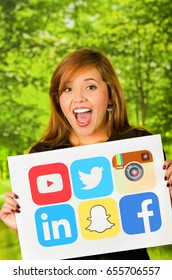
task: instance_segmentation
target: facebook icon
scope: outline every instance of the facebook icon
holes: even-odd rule
[[[123,230],[128,234],[134,234],[147,233],[156,231],[160,228],[162,223],[161,220],[160,210],[159,205],[158,198],[155,193],[148,192],[146,193],[136,194],[124,196],[120,201],[120,208],[122,224]]]

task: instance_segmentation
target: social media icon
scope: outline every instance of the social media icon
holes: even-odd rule
[[[38,209],[35,214],[35,220],[38,240],[41,245],[45,247],[57,246],[67,244],[74,243],[77,239],[78,235],[77,230],[75,215],[73,207],[67,204],[64,204],[60,205],[56,205],[43,207]]]
[[[60,174],[48,174],[50,175],[45,175],[39,176],[37,177],[37,181],[38,191],[41,193],[48,193],[52,192],[61,191],[63,188],[63,183],[62,178]]]
[[[33,200],[36,204],[41,205],[52,204],[64,202],[70,199],[71,195],[71,188],[69,176],[67,167],[65,164],[61,163],[54,163],[52,164],[48,164],[37,166],[35,166],[30,169],[28,174],[29,178],[30,185],[32,197]]]
[[[86,173],[82,172],[79,170],[78,172],[80,177],[79,178],[83,184],[83,185],[82,189],[84,190],[88,190],[96,188],[99,184],[102,179],[102,177],[103,167],[93,167],[90,171],[90,173]]]
[[[153,162],[153,158],[151,152],[147,150],[140,150],[142,151],[137,151],[120,154],[117,154],[113,157],[112,162],[114,169],[114,177],[116,185],[117,190],[121,193],[124,194],[132,193],[136,193],[144,191],[147,191],[155,187],[156,183],[154,167]]]
[[[88,219],[91,222],[89,226],[85,229],[87,230],[94,231],[99,233],[103,232],[108,229],[109,229],[115,225],[115,224],[110,222],[109,220],[110,214],[107,214],[107,212],[106,208],[102,205],[95,205],[91,208],[90,213],[90,217],[86,219]],[[101,218],[101,224],[100,221],[100,216]]]
[[[113,189],[113,183],[110,164],[107,158],[103,157],[96,157],[94,158],[89,158],[77,160],[73,162],[70,168],[72,181],[74,192],[77,198],[82,199],[94,198],[106,196],[112,193]]]
[[[160,228],[162,223],[161,221],[161,217],[159,205],[158,198],[155,193],[148,192],[146,193],[145,193],[129,195],[122,197],[119,204],[120,208],[121,217],[123,230],[128,234],[133,234],[148,233],[156,231]]]
[[[110,198],[104,198],[100,199],[97,199],[84,201],[79,204],[78,210],[80,227],[82,236],[86,239],[90,240],[103,238],[107,238],[115,236],[119,234],[120,230],[120,224],[117,204],[114,199]]]

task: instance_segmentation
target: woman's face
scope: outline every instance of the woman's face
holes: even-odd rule
[[[109,101],[109,95],[106,83],[102,79],[101,75],[97,69],[93,67],[94,68],[88,68],[84,70],[74,77],[72,80],[68,81],[64,90],[60,96],[59,100],[61,108],[65,116],[72,127],[72,131],[70,136],[70,140],[74,145],[76,142],[76,135],[79,140],[80,145],[85,144],[95,143],[107,140],[108,136],[106,127],[107,125],[107,109]]]

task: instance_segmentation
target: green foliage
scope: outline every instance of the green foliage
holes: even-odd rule
[[[89,0],[23,0],[1,0],[0,5],[1,20],[0,25],[0,85],[0,108],[1,112],[0,117],[0,161],[1,177],[7,168],[3,166],[7,156],[22,153],[34,142],[38,140],[43,132],[48,120],[49,110],[48,89],[51,76],[56,66],[65,55],[75,49],[82,47],[93,47],[101,49],[108,55],[118,75],[125,93],[131,123],[144,125],[154,133],[161,133],[165,150],[168,158],[172,156],[172,115],[171,106],[172,102],[171,87],[172,83],[171,36],[171,24],[172,4],[171,0],[97,0],[93,1]]]
[[[169,94],[171,87],[171,39],[171,27],[170,23],[172,4],[170,0],[151,0],[137,1],[131,0],[91,1],[87,0],[71,1],[43,0],[39,1],[29,0],[21,1],[5,0],[0,3],[1,19],[0,47],[1,73],[0,79],[1,85],[0,93],[1,97],[1,115],[0,119],[1,127],[1,148],[8,145],[10,153],[20,153],[29,145],[37,140],[42,132],[48,117],[49,109],[47,94],[50,78],[56,66],[63,56],[71,50],[81,47],[95,47],[104,51],[110,58],[118,74],[126,96],[131,123],[144,125],[154,132],[162,134],[164,144],[167,149],[167,154],[171,152],[169,146],[171,142],[171,128],[172,118],[170,106],[172,96]]]

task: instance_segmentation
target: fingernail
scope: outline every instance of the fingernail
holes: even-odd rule
[[[18,199],[16,198],[19,198],[18,195],[17,196],[15,193],[14,198]]]
[[[166,165],[163,165],[163,169],[165,170],[166,169]]]
[[[18,209],[16,209],[16,212],[18,213],[22,212]]]
[[[166,177],[165,175],[164,180],[167,180],[167,176]]]
[[[167,183],[167,187],[170,187],[170,183]]]
[[[20,206],[18,203],[16,206],[19,210]]]

